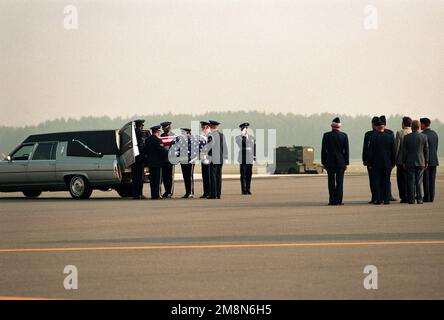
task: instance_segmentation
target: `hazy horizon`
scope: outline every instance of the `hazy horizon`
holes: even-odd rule
[[[444,1],[436,0],[298,0],[158,0],[144,1],[90,0],[62,2],[47,0],[1,0],[0,8],[0,126],[34,125],[58,118],[79,118],[85,116],[129,117],[139,114],[199,114],[211,111],[252,111],[303,114],[335,113],[352,115],[407,114],[414,118],[425,116],[444,121]],[[74,4],[78,9],[78,30],[64,30],[64,6]],[[366,30],[363,25],[366,15],[363,9],[369,4],[378,9],[378,29]]]

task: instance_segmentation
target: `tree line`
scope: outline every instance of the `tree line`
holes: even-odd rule
[[[182,114],[136,115],[130,118],[91,117],[83,117],[79,119],[59,119],[47,121],[34,126],[17,127],[5,126],[0,126],[0,152],[7,154],[30,134],[70,131],[105,129],[119,129],[127,122],[137,118],[146,119],[146,128],[164,121],[172,121],[174,128],[189,127],[192,121],[214,119],[221,122],[221,128],[236,129],[241,122],[249,122],[252,129],[276,129],[277,139],[277,146],[313,146],[316,151],[316,159],[320,158],[321,141],[323,133],[330,130],[330,123],[334,117],[339,116],[343,125],[342,130],[348,134],[350,143],[350,155],[352,159],[360,159],[361,155],[364,133],[369,130],[372,116],[368,115],[351,116],[326,113],[310,115],[301,115],[290,113],[267,113],[254,111],[246,112],[229,112],[209,112],[198,115]],[[388,116],[387,127],[395,131],[400,130],[402,115]],[[438,120],[432,120],[432,127],[440,136],[444,136],[444,124]],[[440,157],[444,156],[444,147],[439,150]]]

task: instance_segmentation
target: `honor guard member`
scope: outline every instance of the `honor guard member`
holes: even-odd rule
[[[395,139],[395,135],[393,131],[392,130],[387,128],[387,122],[386,117],[387,116],[384,115],[380,116],[380,119],[383,124],[385,128],[384,127],[384,132],[388,134],[394,138],[392,139]],[[393,197],[392,192],[392,185],[390,180],[390,201],[398,201]]]
[[[369,182],[371,193],[371,201],[368,203],[370,204],[374,203],[376,199],[375,194],[374,182],[374,178],[372,170],[368,164],[371,139],[374,134],[376,131],[376,124],[378,120],[379,122],[379,118],[375,116],[376,117],[373,117],[371,122],[372,128],[372,130],[366,132],[364,138],[362,157],[363,164],[367,167],[367,170],[369,178]]]
[[[208,154],[211,160],[210,165],[210,195],[206,199],[221,199],[222,179],[222,170],[224,162],[228,160],[228,149],[225,137],[223,133],[219,132],[219,128],[220,122],[213,120],[209,120],[211,132],[208,138],[208,143],[209,149]]]
[[[137,200],[140,199],[146,199],[143,195],[144,165],[144,152],[145,154],[144,146],[144,142],[143,135],[144,137],[143,129],[145,120],[135,120],[135,132],[137,141],[137,145],[139,153],[135,158],[135,162],[131,166],[132,189],[133,193],[133,199]]]
[[[395,140],[393,135],[386,133],[384,123],[379,119],[376,124],[377,130],[371,140],[368,165],[373,172],[375,181],[375,191],[376,199],[374,203],[375,205],[386,204],[390,204],[390,178],[392,169],[395,167],[396,161]]]
[[[147,163],[149,167],[150,173],[150,178],[151,200],[163,199],[160,195],[161,179],[161,175],[162,167],[164,163],[168,157],[168,152],[164,147],[161,139],[159,138],[160,134],[160,126],[154,126],[150,128],[151,130],[151,136],[148,137],[145,144],[147,157]]]
[[[178,162],[180,163],[185,187],[185,194],[182,198],[194,198],[194,172],[195,162],[199,157],[199,151],[200,147],[199,142],[199,137],[191,135],[191,129],[187,128],[181,128],[182,135],[176,138],[172,144],[169,151],[170,157],[173,156],[173,158],[170,158],[170,162],[174,163]]]
[[[203,195],[199,198],[206,198],[210,196],[210,161],[207,153],[205,147],[208,141],[208,137],[211,131],[210,127],[210,123],[206,121],[200,121],[201,130],[200,141],[200,149],[201,151],[200,155],[201,167],[201,171],[203,186]]]
[[[253,164],[256,159],[256,143],[255,138],[248,134],[249,123],[243,123],[239,126],[241,131],[241,135],[236,136],[236,143],[239,147],[238,160],[240,167],[240,173],[241,189],[242,195],[251,195],[251,183],[253,167]]]
[[[326,168],[328,175],[329,201],[329,205],[343,205],[343,189],[344,175],[348,165],[349,165],[349,143],[347,134],[340,131],[341,123],[339,118],[334,118],[331,124],[332,130],[324,134],[322,141],[322,149],[321,153],[322,161],[322,165]]]
[[[167,160],[166,160],[162,167],[162,182],[164,186],[165,191],[162,195],[163,198],[171,198],[173,194],[174,188],[174,165],[172,164]],[[162,128],[163,132],[160,137],[174,136],[174,133],[172,131],[171,122],[167,121],[160,124]],[[168,151],[169,149],[167,146],[166,150]]]
[[[439,166],[438,153],[438,137],[437,133],[430,128],[431,120],[427,118],[420,118],[422,133],[427,136],[429,148],[429,161],[428,166],[425,171],[423,180],[424,184],[424,202],[434,202],[435,194],[435,184],[436,178],[437,166]]]

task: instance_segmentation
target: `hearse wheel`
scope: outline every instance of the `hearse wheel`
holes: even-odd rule
[[[92,192],[92,189],[88,181],[85,177],[81,176],[74,176],[70,179],[69,186],[69,191],[73,199],[87,199],[91,196]]]
[[[36,198],[40,196],[42,192],[38,191],[23,191],[23,194],[28,198]]]

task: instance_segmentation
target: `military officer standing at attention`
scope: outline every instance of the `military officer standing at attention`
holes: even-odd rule
[[[208,159],[208,155],[206,151],[205,152],[205,147],[208,141],[208,137],[211,131],[210,127],[210,123],[206,121],[200,121],[201,130],[200,141],[201,152],[200,155],[201,166],[201,170],[203,185],[203,195],[199,198],[206,198],[210,196],[210,160]]]
[[[210,123],[211,133],[209,134],[208,141],[209,150],[208,153],[211,159],[210,168],[210,196],[206,199],[221,199],[222,179],[222,170],[224,162],[228,159],[228,149],[225,137],[223,133],[219,132],[219,127],[220,123],[214,120],[210,120],[209,123]]]
[[[396,134],[395,146],[396,152],[397,179],[398,188],[399,190],[400,202],[403,203],[408,203],[408,192],[407,187],[408,183],[407,172],[404,167],[403,160],[403,145],[404,137],[412,132],[411,125],[412,127],[412,119],[409,117],[403,117],[402,122],[402,130],[398,131]]]
[[[172,164],[167,160],[166,160],[162,167],[162,182],[164,186],[165,191],[162,195],[163,198],[171,198],[173,194],[174,188],[174,165]],[[174,133],[172,131],[171,122],[167,121],[160,124],[162,128],[163,132],[160,137],[174,136]],[[169,147],[165,149],[168,151]]]
[[[256,159],[256,143],[255,138],[248,134],[249,123],[243,123],[239,126],[241,130],[241,135],[236,136],[236,143],[239,148],[238,161],[240,165],[240,171],[241,191],[242,195],[251,195],[251,182],[252,178],[253,164]]]
[[[341,123],[339,118],[335,118],[331,123],[332,130],[324,134],[322,141],[322,152],[321,150],[322,165],[326,168],[328,175],[329,201],[329,205],[343,205],[343,189],[344,175],[348,165],[349,165],[349,143],[347,134],[340,131]]]
[[[148,137],[145,143],[146,148],[145,149],[147,156],[147,163],[149,167],[150,172],[150,176],[151,200],[163,199],[160,195],[161,179],[161,175],[162,167],[165,161],[168,157],[168,152],[164,147],[160,138],[160,126],[154,126],[150,128],[152,132],[151,136]]]
[[[371,122],[372,128],[372,130],[366,132],[364,138],[363,150],[362,155],[362,159],[363,163],[367,168],[369,179],[369,183],[372,196],[371,195],[371,200],[368,204],[373,204],[376,199],[375,194],[374,181],[374,177],[372,169],[368,166],[369,155],[370,145],[371,139],[374,134],[376,131],[376,124],[379,119],[377,116],[373,117]]]
[[[434,202],[435,194],[435,184],[436,178],[437,166],[439,166],[438,153],[438,137],[437,133],[430,128],[431,120],[427,118],[420,118],[422,133],[427,136],[429,148],[429,162],[427,167],[424,173],[424,177],[423,181],[424,185],[424,202]]]
[[[403,144],[403,162],[408,174],[408,200],[409,204],[414,204],[416,199],[418,204],[423,204],[423,177],[424,171],[427,167],[429,160],[429,148],[427,136],[419,132],[420,126],[420,122],[416,119],[412,124],[412,133],[405,136]]]
[[[384,132],[388,134],[394,138],[395,140],[395,135],[393,131],[392,130],[387,128],[387,122],[386,117],[387,116],[384,115],[380,116],[380,118],[381,121],[385,127]],[[392,189],[392,185],[390,180],[390,201],[397,201],[393,196]]]
[[[383,203],[387,205],[390,204],[390,182],[391,172],[396,164],[395,143],[394,136],[385,132],[385,127],[384,122],[379,119],[376,124],[377,128],[376,133],[372,136],[370,146],[368,166],[370,167],[374,174],[375,184],[375,191],[376,199],[374,203],[375,205],[379,205]]]
[[[199,157],[200,144],[199,137],[191,135],[191,129],[187,128],[181,128],[182,134],[181,136],[178,136],[172,144],[169,151],[170,155],[170,162],[175,163],[177,162],[180,163],[186,191],[185,194],[182,198],[194,198],[194,172],[195,162]]]
[[[143,195],[143,190],[144,168],[144,140],[143,138],[144,134],[143,129],[145,120],[135,120],[135,132],[137,141],[137,145],[139,153],[135,158],[135,162],[131,166],[132,189],[133,193],[133,199],[137,200],[146,198]]]

